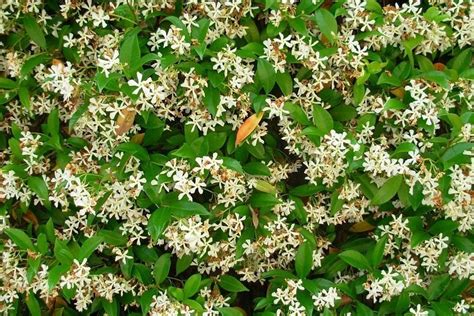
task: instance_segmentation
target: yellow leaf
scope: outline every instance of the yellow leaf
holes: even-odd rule
[[[276,192],[276,188],[272,185],[266,181],[265,181],[258,179],[256,181],[255,189],[259,190],[259,191],[268,193],[273,194],[277,193]]]
[[[259,217],[258,210],[254,210],[254,209],[250,207],[252,217],[252,221],[254,228],[257,228],[259,224]]]
[[[363,232],[370,231],[374,229],[376,227],[364,220],[353,225],[349,230],[349,231],[358,233]]]
[[[115,134],[118,136],[122,135],[127,132],[129,131],[133,124],[135,118],[136,112],[133,108],[126,108],[121,111],[121,112],[116,122],[116,127]]]
[[[401,87],[399,88],[397,88],[390,90],[391,93],[397,97],[401,99],[404,97],[405,93],[405,89]]]
[[[140,134],[137,134],[131,137],[131,141],[132,143],[141,144],[143,142],[144,136],[146,134],[142,133],[138,133]]]
[[[263,112],[261,112],[257,114],[254,114],[245,120],[243,124],[238,129],[236,138],[235,142],[235,146],[237,146],[243,142],[257,127],[259,123],[263,116]]]

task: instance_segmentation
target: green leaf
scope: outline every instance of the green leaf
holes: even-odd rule
[[[153,274],[155,281],[156,284],[158,285],[164,281],[167,277],[169,273],[171,265],[171,255],[168,253],[164,253],[166,254],[161,255],[154,265]]]
[[[45,53],[43,53],[36,55],[32,56],[27,60],[25,62],[22,67],[20,72],[21,76],[26,76],[37,66],[41,64],[45,64],[51,60],[51,57],[49,56]]]
[[[357,116],[357,112],[354,107],[347,105],[342,104],[344,105],[335,106],[337,107],[333,108],[329,111],[331,115],[334,120],[343,122],[351,120]]]
[[[310,122],[306,115],[306,114],[301,107],[301,106],[291,102],[286,102],[283,108],[289,111],[290,115],[294,120],[300,124],[305,125],[310,125]]]
[[[242,292],[249,291],[249,289],[244,286],[238,279],[232,276],[228,275],[222,275],[219,282],[219,286],[229,292]]]
[[[5,232],[8,236],[21,250],[25,250],[29,249],[35,251],[36,249],[31,240],[29,236],[23,231],[19,229],[15,228],[8,228],[4,230]]]
[[[182,272],[186,270],[190,265],[192,261],[193,257],[190,255],[186,255],[184,256],[183,256],[176,261],[176,275],[178,275]]]
[[[111,316],[118,316],[119,314],[119,307],[118,302],[116,298],[115,298],[111,301],[113,302],[110,302],[106,299],[102,300],[102,306],[103,306],[106,313]]]
[[[314,194],[323,190],[325,186],[320,185],[308,184],[304,184],[293,188],[288,192],[292,195],[300,197],[310,196]]]
[[[51,270],[50,268],[48,271],[48,289],[51,290],[56,286],[60,279],[62,275],[66,273],[69,269],[69,265],[60,265],[62,264],[54,266]]]
[[[462,236],[454,235],[456,236],[452,236],[451,241],[454,246],[460,250],[465,252],[470,253],[474,252],[474,243],[468,238]]]
[[[17,86],[17,82],[14,81],[6,78],[1,77],[0,80],[0,89],[4,89],[9,90],[15,89]]]
[[[456,230],[459,225],[457,222],[450,220],[437,220],[430,228],[429,232],[433,235],[437,235],[441,233],[445,236],[450,236],[454,230]]]
[[[276,81],[282,92],[285,96],[290,96],[293,90],[293,82],[291,77],[289,73],[287,72],[278,72],[276,75]]]
[[[386,243],[388,239],[388,235],[383,235],[377,242],[374,249],[373,250],[371,258],[372,267],[375,268],[380,265],[383,259],[384,252]]]
[[[461,73],[469,68],[470,65],[472,61],[472,52],[471,48],[469,48],[464,50],[455,57],[452,62],[451,68],[455,70],[459,73]]]
[[[408,39],[402,42],[402,44],[404,48],[406,56],[408,56],[412,67],[414,66],[413,49],[421,43],[424,39],[424,37],[420,35],[417,35],[416,37]]]
[[[195,32],[193,33],[193,37],[197,39],[200,42],[204,42],[205,38],[209,28],[210,22],[210,20],[205,18],[198,21],[199,28],[194,28]]]
[[[252,175],[271,176],[271,174],[270,170],[267,165],[259,161],[252,161],[243,166],[243,170],[247,173]]]
[[[400,315],[408,309],[410,301],[409,295],[407,291],[403,291],[397,299],[396,310],[397,315]]]
[[[96,235],[87,239],[83,244],[80,249],[79,254],[77,260],[81,261],[90,257],[92,254],[103,241],[103,237],[101,236]]]
[[[185,284],[183,289],[185,298],[188,298],[194,296],[198,291],[200,287],[201,281],[201,275],[199,274],[194,274],[186,280]]]
[[[253,192],[253,193],[250,199],[250,202],[253,207],[260,208],[270,208],[280,203],[280,200],[273,194],[266,193],[262,192]]]
[[[434,70],[434,66],[430,59],[422,55],[417,55],[416,58],[417,61],[420,69],[423,72]]]
[[[170,211],[172,215],[178,217],[186,217],[190,216],[197,215],[209,216],[210,214],[207,208],[200,204],[195,202],[183,201],[173,201],[173,203],[164,206],[163,212]]]
[[[61,263],[66,266],[70,266],[72,263],[74,259],[74,257],[67,246],[65,241],[59,240],[61,239],[57,239],[55,240],[54,249],[54,255],[57,260]]]
[[[299,247],[296,254],[295,259],[295,269],[298,276],[299,277],[303,279],[304,278],[309,274],[312,268],[313,264],[313,251],[311,245],[307,242],[303,242]]]
[[[366,9],[370,11],[375,12],[379,14],[383,14],[383,10],[379,3],[378,4],[377,0],[367,0],[367,2]]]
[[[474,68],[469,68],[471,69],[468,69],[464,71],[460,74],[460,77],[465,79],[474,80]]]
[[[360,252],[353,250],[346,250],[338,255],[340,259],[352,266],[360,270],[370,270],[370,266],[368,261],[365,256],[363,256]]]
[[[449,89],[449,79],[445,72],[433,70],[421,74],[420,76],[425,79],[436,83],[442,87],[446,89]]]
[[[355,105],[359,105],[363,100],[365,96],[365,86],[362,84],[357,84],[353,86],[354,98],[354,103]]]
[[[48,48],[47,47],[46,40],[44,35],[43,30],[38,24],[36,21],[36,19],[29,15],[28,15],[23,18],[23,25],[29,37],[40,47],[44,49]]]
[[[321,134],[320,136],[322,136],[326,134],[331,130],[333,129],[334,124],[333,119],[330,113],[320,105],[314,105],[313,108],[313,121],[316,127],[320,130]]]
[[[242,174],[244,173],[243,167],[241,165],[239,161],[229,157],[223,157],[223,163],[222,165],[227,168],[238,172]]]
[[[447,274],[442,274],[444,275],[439,275],[434,277],[431,282],[429,286],[427,291],[428,295],[428,299],[431,301],[436,299],[447,289],[450,282],[450,276]]]
[[[357,302],[356,315],[361,316],[370,316],[374,315],[374,312],[367,306],[359,302]]]
[[[37,247],[39,252],[44,255],[45,254],[47,253],[48,249],[48,243],[47,239],[46,234],[42,233],[41,232],[38,236],[36,244]]]
[[[275,77],[275,72],[273,66],[266,60],[262,58],[259,58],[257,64],[257,70],[256,75],[259,82],[263,87],[266,93],[268,94],[273,88],[274,87],[276,78]]]
[[[317,10],[314,14],[314,18],[321,31],[330,42],[334,42],[334,37],[337,33],[338,31],[337,22],[335,18],[332,14],[332,13],[325,9],[321,9],[323,8]]]
[[[209,146],[209,153],[214,152],[218,150],[223,147],[227,139],[227,133],[223,132],[211,132],[213,133],[209,133],[205,136],[204,137]]]
[[[189,37],[189,35],[186,26],[178,17],[174,16],[169,16],[165,18],[164,21],[170,21],[172,24],[181,29],[180,31],[185,37]]]
[[[28,186],[40,199],[45,206],[49,209],[51,206],[49,199],[49,193],[47,185],[42,177],[38,177],[34,176],[36,177],[30,177],[28,180]]]
[[[449,286],[443,294],[444,299],[445,298],[453,298],[461,294],[466,288],[469,284],[469,282],[470,282],[468,278],[462,279],[455,278],[451,278],[451,280]]]
[[[97,234],[102,237],[105,243],[116,246],[122,246],[126,244],[128,240],[127,236],[122,235],[122,233],[118,230],[99,230]]]
[[[265,6],[264,10],[267,10],[273,8],[273,9],[278,8],[278,1],[276,0],[265,0],[264,3],[265,1]]]
[[[383,74],[382,72],[378,79],[377,84],[378,85],[387,84],[396,87],[400,86],[402,83],[400,79],[396,77],[385,72]]]
[[[451,316],[455,315],[453,312],[454,303],[445,301],[446,300],[442,300],[439,302],[431,302],[431,306],[434,311],[435,311],[436,315],[445,316]],[[460,315],[458,314],[456,313],[456,315]]]
[[[218,310],[222,316],[242,316],[244,315],[241,311],[240,309],[233,307],[220,307],[222,308],[218,308]]]
[[[464,151],[473,149],[474,143],[462,142],[456,144],[445,151],[440,160],[443,163],[445,171],[455,164],[459,164],[468,163],[471,159],[466,155],[464,155]]]
[[[218,89],[211,86],[207,86],[209,87],[204,88],[204,98],[203,100],[204,104],[213,117],[215,117],[217,113],[218,106],[220,102],[220,94]]]
[[[411,243],[410,243],[413,248],[415,247],[424,241],[430,239],[431,236],[425,232],[423,231],[414,231],[413,233],[412,231]]]
[[[116,151],[120,151],[128,153],[136,157],[140,160],[144,161],[148,161],[151,159],[150,158],[146,149],[135,143],[129,142],[127,143],[122,143],[118,145],[115,149]]]
[[[171,217],[171,212],[167,211],[169,210],[165,208],[158,208],[150,217],[147,226],[148,231],[153,241],[156,241],[161,235],[168,225],[169,222]]]
[[[28,309],[31,315],[32,316],[41,316],[41,310],[40,305],[34,294],[32,290],[30,290],[27,297],[26,302]]]
[[[48,116],[47,122],[48,130],[51,136],[58,136],[60,127],[59,116],[58,109],[56,108],[52,110]]]
[[[401,184],[403,180],[403,176],[401,175],[396,175],[387,180],[378,191],[377,191],[372,199],[372,204],[375,205],[380,205],[387,202],[395,196],[395,195],[398,191]]]
[[[406,108],[407,106],[401,101],[397,99],[391,98],[386,102],[384,106],[384,110],[401,110]]]
[[[30,110],[31,108],[30,93],[27,87],[23,86],[21,86],[18,90],[18,96],[22,105],[27,109]]]
[[[141,53],[137,33],[138,32],[134,31],[124,36],[125,38],[120,48],[119,57],[121,63],[128,65],[131,70],[136,70],[140,65],[140,61]],[[128,74],[132,76],[132,73]]]

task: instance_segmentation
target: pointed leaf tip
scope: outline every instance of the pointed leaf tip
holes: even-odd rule
[[[236,138],[235,142],[235,146],[237,146],[241,144],[257,127],[262,118],[264,113],[262,112],[261,112],[257,114],[254,114],[245,120],[243,124],[238,129]]]

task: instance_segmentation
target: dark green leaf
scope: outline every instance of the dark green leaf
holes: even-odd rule
[[[267,94],[272,90],[275,83],[276,78],[275,77],[275,73],[272,64],[271,64],[266,60],[262,58],[259,58],[257,64],[257,70],[256,74],[257,78]]]
[[[48,188],[46,183],[42,177],[38,177],[34,176],[36,177],[30,177],[28,180],[28,186],[40,199],[44,205],[49,209],[51,205],[49,199],[49,193]]]
[[[30,290],[27,297],[26,303],[31,316],[41,316],[41,309],[39,303],[34,294],[32,290]]]
[[[394,197],[398,190],[403,180],[403,176],[401,175],[396,175],[387,180],[382,186],[376,193],[372,199],[372,204],[377,205],[379,205],[388,202],[393,197]]]
[[[166,208],[160,208],[153,212],[148,221],[147,228],[150,235],[153,240],[156,241],[161,235],[166,228],[168,224],[171,217],[171,212]]]
[[[98,235],[96,235],[87,239],[83,244],[80,249],[79,254],[77,260],[81,261],[84,259],[89,258],[92,254],[103,241],[103,237]]]
[[[434,300],[438,298],[448,287],[450,280],[450,276],[447,274],[442,274],[444,275],[435,276],[431,282],[428,288],[428,299],[430,300]]]
[[[25,250],[29,249],[34,251],[36,250],[29,236],[23,231],[19,229],[15,228],[8,228],[4,231],[12,241],[17,245],[19,249],[24,250]]]
[[[243,166],[243,170],[248,173],[254,175],[271,176],[271,174],[270,170],[267,165],[264,164],[258,161],[252,161],[254,162],[250,162]]]
[[[332,42],[334,41],[334,36],[337,35],[338,28],[337,26],[337,22],[335,18],[332,14],[332,13],[325,9],[319,8],[314,14],[314,18],[322,33]]]
[[[289,111],[290,115],[294,120],[300,124],[304,125],[308,125],[311,123],[310,122],[305,113],[301,107],[301,106],[294,103],[288,102],[286,102],[284,106],[285,110]]]
[[[331,130],[333,129],[334,123],[331,115],[329,112],[319,105],[314,105],[313,108],[313,121],[316,126],[321,132],[321,136],[326,134]]]
[[[284,95],[288,96],[292,94],[293,88],[293,82],[291,77],[289,73],[287,72],[278,72],[276,75],[276,81],[277,83]]]
[[[48,48],[47,47],[46,40],[44,35],[43,30],[37,23],[35,18],[29,15],[28,15],[23,18],[23,25],[29,37],[40,47],[44,49]]]
[[[219,285],[220,287],[229,292],[242,292],[249,291],[249,289],[244,286],[238,279],[232,276],[228,275],[222,275],[220,278]]]
[[[199,274],[195,274],[191,276],[186,280],[186,281],[183,289],[185,298],[188,298],[194,296],[198,291],[200,287],[201,281],[201,275]]]
[[[158,285],[164,281],[167,277],[169,273],[171,265],[171,255],[168,253],[164,253],[166,254],[161,255],[154,265],[153,275],[156,283]]]
[[[204,101],[203,99],[204,104],[210,113],[215,117],[217,113],[218,106],[220,102],[220,94],[218,89],[211,86],[209,86],[204,89]]]
[[[381,263],[383,258],[385,247],[388,237],[389,236],[385,235],[378,240],[373,251],[371,258],[372,267],[375,268]]]
[[[210,214],[207,208],[200,204],[195,202],[183,201],[176,201],[171,204],[165,205],[162,211],[165,212],[171,212],[172,216],[183,217],[198,215],[209,216]]]
[[[310,272],[312,268],[313,264],[313,251],[311,245],[307,242],[303,242],[299,247],[295,257],[295,268],[297,275],[301,278],[305,278]]]
[[[338,255],[343,261],[356,268],[360,270],[370,270],[370,266],[368,261],[365,256],[363,256],[360,252],[353,250],[347,250],[345,251],[344,251]]]

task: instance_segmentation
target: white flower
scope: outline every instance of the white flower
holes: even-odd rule
[[[127,82],[129,86],[136,87],[136,88],[133,92],[133,94],[139,94],[142,90],[145,95],[146,96],[150,95],[150,89],[149,85],[152,83],[152,79],[148,78],[144,81],[142,81],[143,75],[142,73],[138,72],[137,75],[137,81],[131,79]]]
[[[414,316],[427,316],[429,313],[427,311],[423,311],[421,306],[419,303],[417,306],[416,304],[416,309],[412,308],[409,309],[409,312]]]
[[[463,299],[459,302],[457,302],[453,309],[454,312],[462,314],[466,314],[468,313],[470,308],[469,304],[466,303],[464,299]]]
[[[328,289],[324,289],[318,293],[312,296],[313,302],[318,311],[322,310],[327,307],[327,308],[331,308],[335,306],[335,304],[336,300],[340,299],[340,298],[337,293],[337,289],[333,287],[332,287]]]
[[[124,251],[123,251],[116,247],[114,247],[112,251],[116,256],[115,257],[115,261],[121,261],[124,265],[126,262],[126,260],[131,259],[133,259],[133,256],[128,255],[128,249],[127,249]]]
[[[120,65],[119,56],[119,52],[116,48],[111,55],[107,54],[103,54],[103,58],[98,58],[97,62],[98,62],[97,66],[103,69],[104,72],[107,78],[109,75],[109,71],[113,69],[117,66]]]

